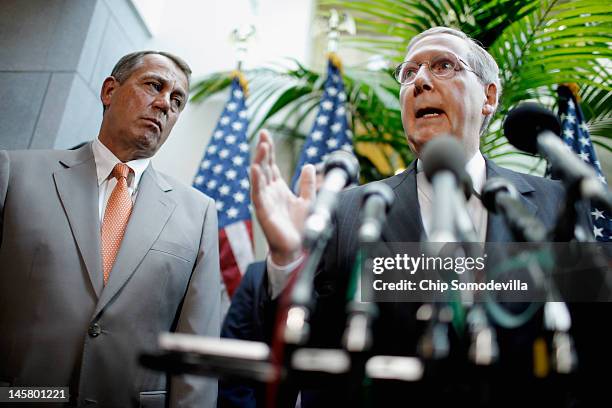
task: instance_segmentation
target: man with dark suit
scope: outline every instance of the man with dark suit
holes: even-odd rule
[[[266,270],[264,261],[250,263],[240,283],[232,298],[232,302],[224,320],[221,331],[221,337],[225,338],[263,342],[271,345],[271,326],[274,316],[264,316],[265,310],[264,300],[268,297],[260,292],[267,290],[265,276]],[[258,384],[243,384],[236,381],[225,380],[219,382],[219,397],[218,406],[225,408],[235,407],[252,408],[263,405],[265,393],[265,386]]]
[[[221,333],[221,337],[235,339],[263,342],[271,346],[273,335],[273,326],[276,310],[267,306],[270,291],[266,274],[266,261],[258,261],[250,264],[241,280],[240,284],[233,296],[231,304],[223,322]],[[243,408],[252,407],[252,408],[265,406],[265,388],[262,384],[246,385],[236,381],[221,381],[219,385],[219,407],[226,408],[238,407]],[[319,190],[324,179],[324,163],[319,163],[315,166],[315,190]]]
[[[60,151],[0,151],[0,334],[0,384],[14,386],[69,386],[71,404],[82,406],[126,407],[131,406],[187,406],[212,407],[216,404],[217,382],[186,377],[171,380],[162,373],[143,369],[138,363],[139,353],[157,348],[157,334],[172,331],[218,336],[220,327],[219,270],[216,211],[212,199],[153,169],[150,159],[165,141],[187,102],[191,70],[183,60],[168,53],[145,51],[125,55],[102,85],[103,120],[97,139],[74,150]]]
[[[497,64],[485,50],[460,31],[439,26],[413,37],[407,48],[406,61],[396,69],[396,78],[401,85],[400,98],[403,125],[409,145],[418,158],[427,142],[440,135],[452,135],[461,141],[467,158],[466,170],[471,177],[475,193],[467,203],[467,209],[480,241],[512,241],[511,234],[500,216],[488,214],[478,197],[486,179],[495,176],[505,177],[516,186],[523,204],[550,229],[565,195],[560,183],[503,169],[483,157],[479,150],[479,141],[497,107],[501,86]],[[267,260],[267,277],[270,285],[268,306],[273,307],[290,273],[302,262],[301,247],[301,233],[307,209],[314,195],[314,176],[312,167],[302,169],[300,195],[292,195],[280,176],[274,157],[274,146],[270,135],[262,132],[252,167],[253,201],[258,219],[267,238],[270,250]],[[358,213],[363,189],[359,187],[342,192],[334,220],[336,231],[327,248],[315,281],[317,303],[315,312],[309,319],[312,324],[311,343],[317,346],[339,347],[345,325],[345,295],[357,248]],[[404,173],[380,181],[391,187],[395,194],[395,202],[383,230],[383,240],[387,242],[417,242],[429,234],[432,222],[432,188],[421,170],[421,161],[417,159]],[[465,389],[465,379],[470,378],[461,362],[450,366],[442,381],[433,385],[426,382],[417,389],[402,386],[398,394],[382,392],[378,394],[380,405],[398,404],[397,398],[417,404],[440,404],[477,402],[479,398],[493,393],[495,401],[504,405],[528,396],[528,389]],[[417,305],[410,303],[380,303],[380,315],[374,327],[374,354],[416,355],[418,341],[422,332],[415,317]],[[534,330],[499,340],[509,345],[501,351],[501,364],[518,362],[522,379],[532,372],[532,367],[523,365],[525,355],[531,356]],[[519,349],[520,355],[507,351]],[[328,403],[334,396],[328,395]]]

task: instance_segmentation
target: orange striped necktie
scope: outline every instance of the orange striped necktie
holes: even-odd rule
[[[125,163],[117,163],[111,172],[111,176],[117,179],[117,183],[112,192],[108,200],[104,214],[101,231],[101,242],[104,285],[108,282],[109,276],[119,250],[132,209],[132,200],[128,189],[127,178],[131,169]]]

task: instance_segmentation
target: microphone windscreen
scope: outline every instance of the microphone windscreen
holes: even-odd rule
[[[381,197],[385,203],[385,208],[388,212],[394,202],[395,196],[392,189],[388,185],[381,182],[373,182],[368,184],[364,187],[363,196],[363,202],[365,202],[368,197],[373,195],[377,195]]]
[[[347,186],[353,183],[357,183],[359,175],[359,163],[354,154],[348,152],[344,150],[337,150],[329,154],[324,164],[324,173],[327,175],[332,169],[339,168],[343,169],[348,174],[347,182]]]
[[[553,112],[539,104],[531,102],[525,102],[510,111],[507,116],[503,125],[504,131],[504,135],[513,146],[522,151],[534,154],[538,153],[537,142],[537,138],[540,133],[544,131],[550,131],[557,135],[561,133],[561,126],[557,117]]]
[[[421,157],[423,164],[423,168],[427,178],[431,182],[433,177],[440,171],[446,170],[452,172],[455,176],[458,182],[462,180],[466,162],[464,148],[459,140],[451,136],[441,135],[429,141],[424,148]]]
[[[518,199],[518,193],[515,187],[507,180],[503,178],[499,177],[490,177],[486,182],[483,187],[481,198],[483,204],[487,210],[493,213],[497,213],[496,200],[496,196],[499,191],[504,191],[509,194],[514,198]]]

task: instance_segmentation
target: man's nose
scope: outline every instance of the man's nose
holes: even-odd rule
[[[153,106],[159,109],[164,113],[167,114],[171,107],[170,94],[165,92],[160,92],[156,97],[153,102]]]
[[[429,69],[428,65],[422,64],[416,75],[414,83],[414,91],[416,95],[425,91],[429,91],[433,90],[433,84],[431,71]]]

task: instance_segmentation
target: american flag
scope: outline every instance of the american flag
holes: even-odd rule
[[[562,137],[564,141],[572,151],[576,153],[580,158],[593,167],[600,181],[607,185],[606,179],[602,172],[601,166],[597,158],[582,111],[571,89],[563,84],[558,87],[559,103],[559,115],[562,127]],[[592,207],[591,214],[593,225],[593,233],[597,241],[607,242],[612,241],[612,217],[608,212],[598,208]]]
[[[249,146],[246,135],[248,124],[244,88],[238,74],[232,81],[230,98],[226,104],[202,159],[198,172],[194,179],[193,186],[215,200],[218,213],[219,227],[219,244],[221,273],[228,294],[231,298],[248,266],[254,259],[252,226],[251,222],[248,167],[250,163]]]
[[[323,162],[332,151],[342,149],[353,152],[352,139],[352,133],[349,128],[346,111],[345,104],[347,98],[340,70],[340,61],[336,55],[331,54],[328,59],[327,77],[324,86],[324,91],[315,120],[314,124],[303,146],[291,185],[295,189],[303,164],[317,164]]]

